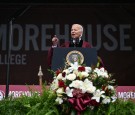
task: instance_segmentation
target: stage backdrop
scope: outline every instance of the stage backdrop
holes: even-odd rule
[[[48,49],[51,45],[51,39],[54,34],[60,39],[60,43],[70,39],[70,31],[71,25],[75,23],[79,23],[84,26],[84,30],[83,39],[91,43],[93,47],[97,48],[98,55],[102,58],[106,68],[109,73],[113,73],[118,85],[121,86],[135,86],[135,74],[134,76],[135,68],[135,9],[135,5],[131,4],[124,4],[122,5],[118,4],[112,5],[108,4],[67,4],[55,4],[51,5],[47,4],[35,4],[31,5],[27,4],[22,5],[18,4],[12,4],[10,5],[0,5],[0,84],[2,85],[6,84],[6,76],[8,59],[7,59],[9,39],[10,31],[10,27],[9,23],[11,18],[14,18],[12,27],[13,33],[11,44],[10,72],[9,83],[15,85],[35,84],[35,85],[39,83],[39,79],[38,75],[39,67],[41,64],[43,75],[43,81],[51,81],[52,77],[48,71],[47,60],[47,53]]]

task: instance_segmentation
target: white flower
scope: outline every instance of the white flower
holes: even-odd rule
[[[74,71],[75,70],[77,70],[79,66],[77,65],[75,65],[71,63],[71,67],[70,67],[67,69],[71,72],[70,73]]]
[[[77,77],[78,74],[78,70],[74,70],[73,72]]]
[[[84,92],[90,93],[94,93],[96,89],[95,85],[94,87],[93,84],[93,83],[87,79],[85,79],[82,86],[79,88],[82,89],[82,93],[86,93]]]
[[[74,80],[76,81],[71,81],[73,82],[69,85],[70,87],[79,88],[83,85],[83,82],[79,80]]]
[[[110,97],[106,96],[102,101],[103,104],[107,104],[110,103],[111,100]]]
[[[58,80],[62,80],[65,81],[66,79],[66,77],[64,77],[63,78],[62,73],[59,73],[57,77]]]
[[[95,85],[94,87],[93,84],[93,83],[87,79],[85,79],[84,81],[84,85],[85,83],[87,93],[94,93],[96,89]]]
[[[111,95],[112,102],[115,102],[117,98],[117,96],[113,95],[112,97]]]
[[[91,98],[94,99],[98,102],[100,102],[100,97],[103,97],[104,99],[105,96],[101,94],[106,93],[104,91],[100,91],[99,89],[97,90],[92,94],[95,95]]]
[[[110,85],[108,85],[108,89],[113,90],[114,90],[114,87]]]
[[[62,73],[59,73],[57,77],[58,80],[61,80],[63,78]]]
[[[62,96],[63,92],[64,94],[64,89],[62,88],[58,88],[56,92],[58,96]]]
[[[56,98],[58,99],[54,100],[60,104],[64,103],[63,102],[62,98],[58,97]]]
[[[69,69],[66,69],[62,71],[65,72],[67,74],[71,73],[70,72]]]
[[[99,68],[95,68],[94,72],[96,72],[98,76],[102,76],[103,77],[108,78],[108,74],[106,70],[102,67],[103,68],[97,69]]]
[[[92,67],[85,67],[85,72],[90,73],[92,69],[90,68]]]
[[[86,72],[83,72],[81,73],[84,77],[88,77],[90,75]]]
[[[67,79],[72,81],[75,80],[76,76],[73,72],[72,74],[67,75],[66,78]]]
[[[56,79],[54,79],[50,87],[50,89],[54,90],[58,88],[58,80]]]
[[[78,62],[77,62],[73,64],[71,62],[71,68],[72,66],[73,70],[77,70],[78,68]]]
[[[83,77],[88,77],[90,75],[86,72],[80,72],[79,71],[78,76],[82,78]]]
[[[74,68],[72,66],[68,68],[69,73],[73,72]]]
[[[73,93],[72,95],[73,89],[71,89],[68,87],[67,86],[66,91],[67,96],[72,97],[73,97]]]

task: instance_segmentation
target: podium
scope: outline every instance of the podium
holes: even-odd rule
[[[81,62],[87,66],[89,66],[96,65],[97,63],[97,53],[96,48],[86,48],[74,47],[64,48],[56,47],[58,48],[54,48],[53,51],[52,64],[51,69],[54,71],[58,70],[56,69],[64,68],[66,60],[69,64],[73,63],[76,58],[80,58]]]

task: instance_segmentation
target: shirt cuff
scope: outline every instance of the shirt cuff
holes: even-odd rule
[[[52,45],[52,48],[56,48],[58,46],[56,45]]]

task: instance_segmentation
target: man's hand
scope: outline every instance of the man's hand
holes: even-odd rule
[[[52,37],[52,42],[53,46],[57,46],[59,41],[59,40],[55,34],[53,38]]]

